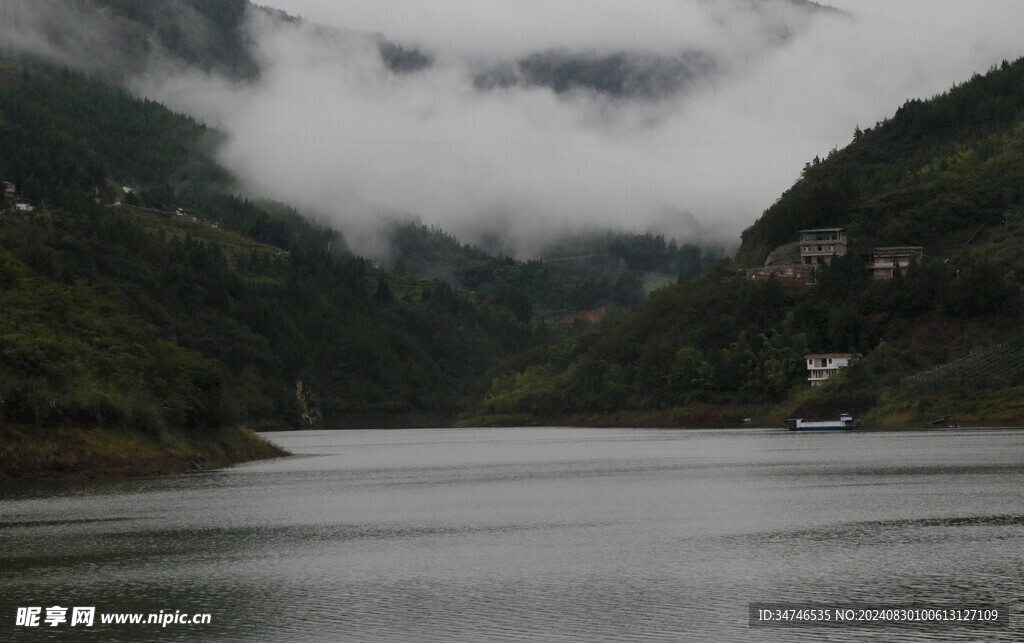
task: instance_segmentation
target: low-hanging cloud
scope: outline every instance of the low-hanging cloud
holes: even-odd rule
[[[230,135],[219,156],[252,193],[291,202],[334,223],[365,253],[380,220],[412,216],[470,240],[497,237],[520,254],[533,252],[551,235],[588,226],[660,231],[683,240],[729,243],[798,177],[804,162],[848,141],[855,125],[869,126],[891,114],[906,98],[931,96],[1002,60],[1023,54],[1016,30],[1024,21],[1024,6],[1017,0],[832,0],[840,11],[822,11],[797,0],[532,0],[432,0],[276,0],[275,7],[306,17],[307,23],[283,22],[251,10],[248,24],[263,70],[258,83],[243,83],[186,70],[152,72],[136,79],[136,90],[223,128]],[[709,62],[708,73],[690,78],[668,94],[620,96],[582,86],[563,91],[528,78],[488,84],[479,79],[495,68],[520,69],[516,62],[535,54],[598,59],[618,55],[630,60],[677,62],[695,51]],[[397,74],[381,57],[380,36],[427,54],[431,65]]]
[[[144,57],[146,46],[144,39],[131,33],[125,21],[112,18],[100,20],[83,3],[35,2],[31,0],[6,0],[0,12],[0,55],[15,55],[83,69],[95,74],[109,76],[118,81],[128,74],[142,71],[140,66],[128,65],[115,74],[109,72],[120,67],[127,61],[136,62]]]

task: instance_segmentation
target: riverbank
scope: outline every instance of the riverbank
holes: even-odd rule
[[[165,431],[156,436],[121,429],[40,429],[29,427],[0,427],[0,481],[6,482],[51,479],[85,479],[129,477],[180,473],[218,468],[244,462],[284,456],[288,453],[246,428],[225,428],[198,434],[181,431]]]
[[[703,404],[656,410],[632,410],[596,413],[579,413],[540,417],[514,414],[510,415],[469,415],[459,418],[454,425],[460,427],[483,427],[546,426],[607,428],[612,427],[647,428],[717,428],[751,426],[772,426],[781,425],[781,420],[773,416],[774,407],[759,405],[723,405]]]
[[[694,406],[657,410],[641,410],[586,414],[568,414],[539,417],[524,415],[472,415],[460,417],[453,425],[457,427],[543,427],[644,428],[703,428],[783,427],[785,417],[829,418],[838,416],[839,412],[832,414],[804,413],[790,405],[694,405]],[[943,417],[962,427],[975,427],[1017,429],[1024,428],[1024,416],[1019,410],[999,407],[982,407],[982,412],[955,414],[927,414],[899,409],[873,409],[854,416],[860,427],[871,430],[898,431],[926,429],[929,423]]]
[[[355,411],[353,412],[328,414],[313,428],[321,430],[383,429],[430,428],[441,428],[454,426],[456,421],[456,411],[438,411],[404,412],[395,413],[368,411]]]

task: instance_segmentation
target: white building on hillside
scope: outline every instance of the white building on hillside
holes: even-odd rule
[[[808,379],[812,387],[819,386],[829,379],[833,374],[857,361],[862,355],[853,353],[829,353],[825,354],[813,354],[805,355],[808,372]]]

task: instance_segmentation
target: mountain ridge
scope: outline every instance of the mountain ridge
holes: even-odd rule
[[[604,331],[559,345],[521,371],[500,378],[464,421],[470,423],[593,421],[595,412],[606,413],[623,423],[692,421],[733,424],[748,416],[769,425],[803,414],[835,415],[844,410],[863,414],[866,425],[903,427],[944,415],[982,423],[1024,423],[1024,411],[1017,402],[1024,387],[1017,368],[965,385],[956,393],[904,385],[914,375],[988,346],[1002,345],[1024,364],[1020,320],[1024,314],[1024,253],[1020,251],[1024,228],[1024,59],[1003,63],[929,101],[910,100],[892,118],[855,134],[853,143],[807,164],[801,179],[745,231],[737,260],[720,262],[700,276],[660,290]],[[797,239],[800,229],[839,226],[848,231],[852,251],[817,270],[813,285],[784,285],[780,279],[751,280],[743,268],[761,265],[770,252]],[[861,255],[875,245],[922,245],[926,256],[887,280],[873,280]],[[810,353],[862,353],[865,358],[823,386],[809,388],[803,356]]]

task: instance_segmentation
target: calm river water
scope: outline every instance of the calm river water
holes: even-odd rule
[[[567,641],[711,641],[1024,640],[1024,431],[795,434],[779,430],[471,429],[274,433],[268,436],[296,456],[200,474],[130,481],[22,486],[0,490],[0,640],[49,637],[80,640]],[[974,630],[945,625],[879,629],[854,625],[777,628],[749,627],[749,602],[784,602],[895,605],[1009,604],[1010,628]],[[210,625],[16,627],[17,606],[94,606],[102,612],[209,612]]]

